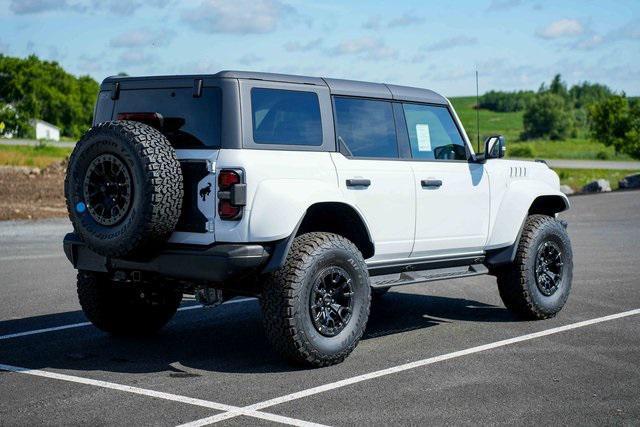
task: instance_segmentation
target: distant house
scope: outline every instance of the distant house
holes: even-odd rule
[[[42,120],[36,119],[30,120],[30,124],[34,127],[36,139],[40,140],[40,139],[56,141],[60,141],[60,129],[54,125]]]

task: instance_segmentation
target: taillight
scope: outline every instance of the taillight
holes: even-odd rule
[[[224,220],[239,220],[242,216],[243,208],[246,204],[246,184],[243,183],[243,174],[242,170],[226,169],[219,172],[218,179],[218,191],[217,195],[219,200],[218,205],[218,213],[220,218]]]

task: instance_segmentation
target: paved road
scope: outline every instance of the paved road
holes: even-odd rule
[[[22,372],[0,372],[0,425],[53,424],[174,425],[201,420],[229,425],[265,425],[280,421],[296,425],[397,424],[507,424],[638,425],[640,421],[640,191],[571,198],[574,207],[566,216],[575,254],[575,276],[572,294],[565,309],[553,320],[519,323],[502,307],[493,278],[488,276],[404,287],[390,293],[374,306],[366,337],[342,365],[315,370],[295,369],[285,364],[270,351],[261,328],[259,306],[255,300],[242,300],[211,310],[182,310],[158,336],[144,339],[112,338],[87,325],[75,299],[74,272],[62,256],[59,241],[68,227],[65,222],[0,223],[0,363],[3,369]],[[10,338],[6,335],[66,325],[71,328]],[[621,313],[617,318],[602,318]]]
[[[553,168],[585,169],[598,169],[621,170],[636,170],[640,172],[640,162],[636,161],[614,161],[592,160],[580,160],[558,159],[545,159],[548,165]],[[517,160],[534,161],[531,159],[519,159]]]
[[[41,143],[37,140],[17,139],[0,139],[0,145],[7,145],[30,146],[35,146]],[[45,143],[50,146],[60,147],[71,148],[75,147],[76,142],[58,142],[50,141]]]

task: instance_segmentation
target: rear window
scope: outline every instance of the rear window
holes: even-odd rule
[[[205,87],[200,97],[193,97],[193,88],[141,89],[134,89],[121,91],[112,116],[114,120],[119,113],[133,113],[140,112],[157,113],[161,115],[163,119],[162,131],[175,148],[199,148],[203,147],[220,148],[221,142],[221,89],[214,87]]]
[[[317,146],[322,145],[322,127],[319,102],[315,92],[282,90],[261,88],[252,88],[251,93],[251,100],[254,142],[258,144]]]

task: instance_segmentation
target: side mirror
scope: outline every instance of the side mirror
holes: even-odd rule
[[[506,142],[504,136],[500,135],[494,135],[496,136],[491,136],[486,139],[484,145],[484,159],[503,158],[505,154],[506,150]]]

